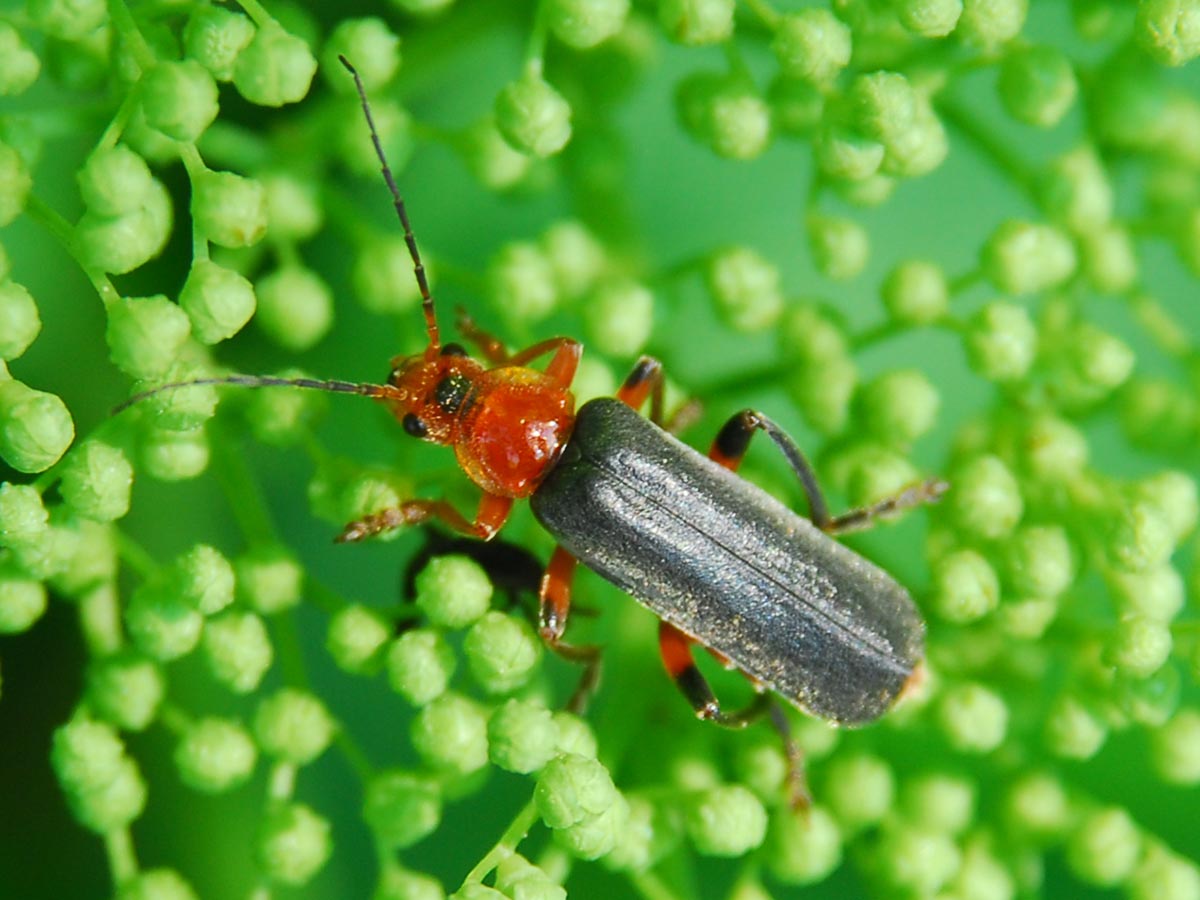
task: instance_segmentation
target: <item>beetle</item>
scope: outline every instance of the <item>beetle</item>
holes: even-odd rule
[[[666,669],[700,718],[739,728],[764,709],[763,702],[734,713],[723,710],[693,659],[698,645],[751,679],[762,698],[771,690],[801,709],[842,726],[860,726],[884,714],[920,673],[924,649],[924,624],[908,592],[886,572],[832,537],[941,495],[947,484],[932,478],[878,504],[832,517],[812,469],[794,441],[770,417],[750,408],[734,414],[721,429],[706,456],[680,442],[663,426],[663,366],[650,356],[640,359],[613,398],[592,399],[576,410],[570,389],[583,346],[571,337],[553,337],[511,355],[500,341],[460,313],[458,328],[482,359],[471,357],[461,343],[442,343],[432,297],[406,209],[386,160],[359,74],[344,57],[338,57],[355,80],[366,122],[409,249],[421,298],[428,345],[416,355],[395,358],[385,384],[237,375],[160,386],[131,398],[123,407],[161,390],[191,384],[282,385],[364,395],[385,404],[410,436],[454,448],[459,467],[483,492],[476,514],[470,520],[444,500],[412,499],[349,523],[335,540],[354,543],[402,526],[436,520],[461,534],[488,541],[501,529],[517,499],[529,499],[534,516],[558,542],[540,582],[538,623],[541,636],[552,649],[570,658],[594,661],[595,649],[564,642],[576,562],[581,562],[646,605],[659,619],[659,646]],[[735,474],[754,436],[761,431],[778,447],[804,487],[809,516],[802,517]],[[543,370],[528,365],[549,356]],[[649,401],[649,419],[637,413]]]

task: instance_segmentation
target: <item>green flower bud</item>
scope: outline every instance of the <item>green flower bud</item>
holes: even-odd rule
[[[1050,481],[1064,482],[1077,476],[1087,464],[1089,453],[1087,438],[1071,423],[1050,415],[1040,415],[1027,424],[1020,449],[1024,465],[1034,477]]]
[[[767,329],[777,321],[782,313],[784,302],[780,286],[780,273],[773,264],[749,247],[734,246],[720,250],[710,256],[705,274],[707,284],[723,320],[736,331],[749,332]]]
[[[1068,834],[1066,846],[1066,858],[1069,867],[1078,878],[1086,883],[1101,887],[1111,887],[1121,884],[1132,874],[1141,853],[1142,839],[1138,828],[1125,810],[1117,807],[1107,807],[1089,813]]]
[[[994,301],[981,308],[970,320],[965,339],[969,360],[975,371],[988,380],[1000,382],[1014,381],[1024,377],[1032,365],[1037,350],[1037,330],[1024,308],[1000,301]]]
[[[1101,226],[1087,231],[1079,236],[1080,261],[1088,282],[1102,294],[1122,294],[1133,287],[1138,278],[1138,258],[1128,231],[1120,226]]]
[[[116,530],[111,526],[85,519],[66,519],[63,526],[55,529],[55,552],[62,552],[63,567],[52,575],[51,585],[59,593],[71,598],[79,599],[101,585],[114,583],[118,574]]]
[[[179,296],[179,304],[190,320],[192,333],[204,344],[214,344],[227,339],[240,331],[256,310],[256,298],[252,284],[238,273],[205,259],[199,259],[194,262]]]
[[[951,837],[940,832],[925,832],[899,820],[885,824],[877,850],[879,874],[898,896],[934,896],[958,871],[961,861],[961,852]]]
[[[618,792],[612,804],[599,814],[587,817],[576,824],[554,831],[554,840],[577,858],[588,860],[597,859],[611,852],[627,825],[629,814],[629,804]]]
[[[196,228],[207,239],[222,246],[233,248],[253,245],[263,237],[267,228],[267,206],[265,189],[259,181],[228,172],[206,171],[193,179],[192,213]]]
[[[1170,520],[1158,504],[1135,496],[1127,502],[1115,502],[1108,511],[1103,523],[1106,544],[1105,551],[1110,562],[1120,570],[1137,572],[1155,568],[1165,563],[1175,549],[1175,540]]]
[[[37,80],[41,67],[41,63],[38,57],[22,40],[18,32],[10,23],[0,23],[0,96],[15,96],[23,93]]]
[[[132,271],[158,255],[164,248],[171,233],[173,214],[170,197],[165,187],[159,181],[151,180],[143,204],[133,211],[114,217],[103,216],[90,210],[81,218],[76,228],[76,243],[82,260],[87,265],[105,272],[123,274]]]
[[[788,761],[780,741],[759,738],[738,742],[734,760],[736,780],[750,789],[769,806],[785,795],[790,774]]]
[[[922,260],[909,260],[899,264],[888,274],[881,288],[883,301],[891,318],[899,324],[914,326],[926,325],[937,321],[947,313],[949,304],[949,292],[944,272],[937,264]]]
[[[237,596],[253,609],[263,615],[273,615],[291,608],[300,602],[304,576],[303,568],[285,548],[277,546],[261,546],[239,557],[234,563],[237,583]]]
[[[9,224],[24,210],[26,200],[32,186],[32,177],[25,163],[15,149],[0,140],[0,227]]]
[[[869,260],[870,246],[868,233],[862,226],[852,220],[840,217],[817,214],[812,214],[807,217],[806,226],[810,250],[815,265],[826,277],[838,281],[851,279],[861,273]]]
[[[291,390],[255,391],[243,400],[242,413],[256,439],[264,443],[276,446],[291,446],[306,439],[314,422],[327,408],[325,395],[315,391]],[[384,505],[375,505],[366,510],[357,506],[352,514],[337,516],[338,525],[364,514],[382,509]],[[290,368],[277,373],[280,377],[289,378],[311,377],[308,373],[298,369]],[[400,499],[393,493],[388,495],[387,505],[398,505]],[[372,484],[378,483],[370,479],[363,479]]]
[[[826,769],[823,789],[819,793],[844,832],[851,834],[881,821],[893,806],[895,790],[894,777],[886,762],[877,757],[863,754],[841,756],[831,761]]]
[[[572,713],[564,711],[552,713],[557,732],[556,751],[561,754],[576,755],[591,759],[596,757],[598,750],[597,741],[588,723],[580,717]]]
[[[326,640],[326,647],[334,661],[344,671],[357,674],[369,674],[378,669],[381,659],[383,647],[387,644],[391,633],[389,625],[378,613],[360,605],[351,605],[339,610],[330,620]]]
[[[1000,590],[998,579],[994,570],[982,555],[971,549],[962,549],[941,556],[932,564],[933,588],[932,602],[939,615],[947,621],[961,624],[976,621],[991,613],[998,605]]]
[[[265,173],[260,179],[266,193],[270,235],[281,240],[299,242],[307,240],[317,233],[323,224],[324,212],[320,204],[317,185],[297,174],[281,171]]]
[[[1139,482],[1136,488],[1137,495],[1157,507],[1167,520],[1174,538],[1180,542],[1193,532],[1200,518],[1200,490],[1195,479],[1185,472],[1178,470],[1166,470]]]
[[[166,687],[163,671],[154,661],[130,652],[94,660],[88,667],[85,698],[89,708],[101,718],[124,730],[135,731],[143,730],[156,718]],[[0,594],[4,590],[0,582]]]
[[[852,48],[851,29],[826,9],[814,8],[781,16],[771,47],[779,62],[781,70],[789,77],[819,84],[831,83],[850,61]]]
[[[432,558],[416,578],[416,603],[432,624],[449,629],[461,629],[480,619],[489,608],[493,589],[485,571],[471,559],[459,554]]]
[[[1172,638],[1169,628],[1162,623],[1143,616],[1126,615],[1118,623],[1107,646],[1106,659],[1121,672],[1136,678],[1146,678],[1160,669],[1166,662],[1172,647]]]
[[[488,694],[508,694],[527,683],[541,659],[541,642],[527,621],[495,610],[485,613],[467,632],[462,647],[471,675]]]
[[[940,404],[940,398],[936,390],[923,373],[915,369],[900,369],[886,372],[860,388],[856,397],[857,414],[866,429],[882,442],[895,447],[906,447],[933,427]]]
[[[1045,741],[1051,752],[1060,757],[1083,760],[1091,758],[1102,746],[1107,737],[1107,727],[1093,712],[1076,699],[1064,695],[1052,706],[1046,718],[1045,729]]]
[[[528,72],[518,80],[511,82],[502,89],[495,102],[496,124],[504,138],[518,151],[537,157],[546,157],[557,154],[571,138],[571,108],[567,100],[539,75]]]
[[[721,43],[731,36],[734,25],[734,0],[658,0],[659,19],[669,38],[683,44],[694,46]]]
[[[1059,606],[1057,600],[1045,598],[1019,598],[1006,600],[999,610],[999,620],[1005,633],[1020,640],[1037,640],[1043,636],[1058,614]]]
[[[230,610],[208,621],[205,627],[203,641],[208,665],[214,677],[232,691],[241,694],[249,693],[257,687],[273,659],[273,649],[263,620],[253,613]]]
[[[255,714],[254,729],[258,744],[267,755],[298,765],[305,765],[312,761],[324,751],[332,740],[336,724],[325,707],[317,697],[304,691],[285,688],[261,701]]]
[[[160,481],[180,481],[197,477],[206,470],[209,459],[209,448],[207,438],[203,431],[177,432],[156,429],[143,436],[140,455],[143,472]]]
[[[725,81],[719,88],[708,95],[706,105],[702,112],[701,135],[716,153],[724,158],[746,160],[756,158],[766,149],[770,138],[770,108],[753,87],[741,82]]]
[[[1009,540],[1007,548],[1006,571],[1008,582],[1018,594],[1054,598],[1063,593],[1072,582],[1074,573],[1071,547],[1064,529],[1057,526],[1026,526],[1017,530]]]
[[[411,737],[414,748],[425,762],[436,769],[460,775],[468,775],[484,766],[488,761],[487,714],[478,704],[458,694],[445,692],[425,706],[417,715],[411,726]]]
[[[496,887],[507,896],[524,900],[566,900],[566,890],[558,884],[542,869],[535,866],[519,854],[512,854],[499,863],[496,870]]]
[[[368,311],[379,314],[398,314],[407,312],[417,306],[421,300],[419,289],[414,277],[412,260],[402,234],[383,238],[376,238],[363,245],[355,261],[352,279],[359,302]],[[425,262],[427,279],[433,281],[429,265]]]
[[[1157,775],[1168,783],[1184,786],[1193,786],[1200,782],[1200,712],[1193,708],[1186,708],[1181,710],[1164,725],[1154,730],[1151,735],[1151,760]]]
[[[1147,0],[1138,4],[1137,15],[1134,33],[1139,44],[1155,61],[1168,66],[1179,67],[1200,54],[1200,4],[1193,0]]]
[[[996,456],[983,455],[972,458],[958,467],[949,480],[954,487],[948,496],[951,511],[959,526],[969,533],[991,540],[1002,538],[1010,534],[1022,516],[1024,506],[1018,482],[1003,461]]]
[[[823,433],[830,435],[839,433],[844,427],[849,413],[850,403],[857,384],[857,370],[852,360],[847,356],[836,356],[795,369],[787,384],[792,399],[812,426]]]
[[[629,0],[550,0],[544,8],[543,13],[550,28],[559,40],[575,49],[588,49],[617,34],[623,26],[629,13]]]
[[[1147,677],[1118,672],[1108,693],[1109,707],[1105,708],[1114,726],[1139,725],[1149,728],[1158,728],[1164,725],[1178,709],[1181,695],[1181,679],[1178,671],[1173,665],[1164,665]]]
[[[191,788],[200,792],[213,794],[225,792],[243,784],[251,777],[257,757],[257,749],[244,727],[235,720],[207,717],[190,724],[180,739],[174,754],[174,760],[182,781]]]
[[[905,28],[914,34],[927,38],[940,38],[945,37],[955,30],[963,11],[963,0],[894,0],[893,5],[898,19]]]
[[[889,149],[903,141],[907,133],[914,127],[918,103],[916,92],[905,76],[896,72],[879,71],[856,77],[847,93],[847,103],[851,121],[856,130],[867,138],[879,142]]]
[[[197,900],[197,895],[191,886],[175,870],[164,868],[157,868],[139,872],[134,878],[122,883],[114,900]]]
[[[830,124],[822,129],[814,146],[816,161],[822,173],[832,180],[860,181],[877,174],[884,159],[885,149],[883,145],[843,126]]]
[[[146,124],[176,140],[194,143],[215,119],[219,111],[217,86],[213,76],[199,63],[192,59],[179,62],[160,62],[141,79],[141,98]]]
[[[306,96],[318,64],[304,40],[288,33],[273,20],[260,28],[251,41],[239,54],[235,63],[233,81],[238,91],[249,101],[258,105],[276,107],[300,101]]]
[[[140,815],[145,803],[146,789],[135,763],[125,755],[124,746],[113,728],[78,714],[54,732],[51,759],[52,765],[67,797],[72,813],[83,826],[99,834],[106,834],[114,829],[125,827]]]
[[[556,223],[546,230],[540,240],[540,246],[553,271],[557,290],[567,299],[576,299],[592,288],[604,272],[608,262],[605,248],[583,224],[573,220],[564,220]]]
[[[1005,738],[1008,725],[1008,710],[1002,697],[980,684],[968,683],[946,689],[942,694],[938,708],[938,722],[950,745],[959,752],[970,754],[984,754],[996,749]]]
[[[617,388],[616,380],[611,370],[605,363],[593,357],[585,357],[580,362],[575,378],[572,382],[571,391],[576,399],[577,408],[592,399],[612,396]]]
[[[991,49],[1008,42],[1019,34],[1024,24],[1028,11],[1028,0],[963,0],[963,10],[955,32],[963,40],[986,49]]]
[[[0,484],[0,545],[11,548],[35,546],[46,537],[48,526],[48,515],[39,492],[33,485],[20,485],[4,482]]]
[[[767,815],[762,803],[751,791],[740,785],[721,785],[707,790],[689,800],[685,820],[686,830],[700,855],[732,857],[742,856],[762,843],[766,835]]]
[[[1015,119],[1026,124],[1042,128],[1050,128],[1059,123],[1074,103],[1078,87],[1071,60],[1058,48],[1045,45],[1032,45],[1008,52],[1001,66],[997,85],[1001,101],[1009,114]]]
[[[193,10],[184,29],[183,38],[187,56],[204,66],[218,81],[227,82],[232,81],[238,56],[254,37],[255,27],[248,17],[240,13],[217,6],[206,4]]]
[[[400,65],[400,40],[380,17],[370,17],[341,20],[330,35],[322,51],[322,61],[327,79],[336,92],[354,94],[354,83],[338,60],[339,54],[352,61],[367,91],[380,89],[393,78]]]
[[[124,144],[97,149],[90,155],[77,176],[82,197],[89,210],[99,216],[114,217],[136,212],[150,201],[156,182],[144,159]]]
[[[505,245],[489,263],[487,274],[489,292],[493,307],[504,311],[510,320],[517,322],[536,322],[550,313],[558,302],[558,295],[553,267],[544,253],[534,243],[512,242]]]
[[[121,450],[96,440],[88,440],[78,445],[65,459],[61,473],[60,491],[66,504],[77,514],[101,522],[114,521],[128,513],[133,475],[132,467]]]
[[[1104,167],[1094,148],[1089,145],[1083,145],[1054,159],[1039,186],[1041,201],[1048,215],[1078,234],[1092,233],[1105,226],[1112,218],[1114,201],[1113,190]]]
[[[499,131],[493,115],[488,115],[471,126],[461,137],[458,148],[473,176],[487,189],[498,192],[508,190],[520,183],[530,171],[533,158],[513,148]]]
[[[906,818],[922,830],[957,835],[965,831],[971,824],[975,814],[975,785],[965,778],[939,772],[932,772],[909,779],[902,785],[901,800]]]
[[[986,275],[999,290],[1011,295],[1038,293],[1057,286],[1074,274],[1077,262],[1074,247],[1067,236],[1054,226],[1009,219],[998,227],[984,246],[981,261]]]
[[[12,281],[0,282],[0,360],[12,360],[21,356],[35,340],[42,328],[37,305],[32,296],[24,286]]]
[[[108,20],[107,9],[103,0],[31,0],[27,6],[29,16],[35,25],[49,36],[67,41],[77,41],[94,32]]]
[[[423,629],[416,629],[404,633],[391,644],[387,652],[387,666],[389,685],[415,706],[423,706],[442,694],[446,689],[456,666],[456,660],[452,649],[436,631]]]
[[[549,827],[556,829],[567,828],[599,815],[612,806],[619,795],[606,768],[596,760],[565,752],[553,758],[543,767],[538,777],[534,797],[540,815]]]
[[[514,699],[497,708],[488,721],[488,753],[492,763],[508,771],[526,774],[539,770],[555,755],[558,738],[558,731],[550,711],[538,704]]]
[[[220,552],[211,546],[197,544],[175,561],[171,575],[173,587],[180,596],[205,616],[211,616],[226,608],[234,600],[234,575],[232,566]]]
[[[1185,602],[1185,589],[1182,577],[1176,569],[1167,562],[1159,566],[1140,572],[1113,572],[1109,574],[1109,585],[1120,610],[1124,615],[1133,615],[1164,624],[1170,623],[1182,609]]]
[[[812,806],[802,815],[796,815],[792,810],[782,809],[772,814],[769,832],[766,839],[767,865],[772,875],[782,883],[792,885],[806,885],[821,882],[841,864],[843,847],[841,833],[836,820],[823,806]]]
[[[331,829],[328,821],[303,804],[291,803],[268,810],[260,828],[257,844],[257,859],[265,875],[274,882],[296,886],[306,884],[326,863],[332,851]]]
[[[436,830],[441,821],[442,807],[441,791],[435,781],[398,770],[389,770],[376,775],[366,784],[363,809],[363,817],[378,841],[389,849],[402,849],[417,843]]]
[[[309,349],[325,337],[333,323],[333,301],[330,289],[316,273],[299,265],[287,264],[257,281],[255,289],[258,299],[255,321],[274,342],[291,351],[299,352]]]
[[[639,352],[649,339],[653,324],[654,298],[650,290],[639,283],[627,280],[616,280],[604,283],[593,292],[584,308],[585,323],[591,340],[601,352],[618,357],[631,357]]]
[[[1168,850],[1157,843],[1148,841],[1141,859],[1132,876],[1124,885],[1130,900],[1193,900],[1200,895],[1200,870],[1194,861],[1186,859]]]
[[[136,378],[153,378],[162,374],[175,362],[190,332],[190,323],[184,311],[162,295],[140,298],[121,298],[109,307],[106,337],[112,361],[126,373]]]
[[[0,634],[14,634],[26,631],[44,614],[47,606],[47,595],[44,585],[38,580],[20,577],[16,572],[0,569]]]
[[[500,891],[477,882],[472,882],[466,884],[459,890],[448,896],[448,900],[508,900]]]
[[[886,145],[886,152],[881,169],[883,173],[898,177],[913,178],[928,174],[941,165],[949,153],[948,139],[943,125],[928,98],[917,93],[914,97],[913,117],[908,127],[893,134]],[[893,183],[875,175],[879,183],[873,186],[871,179],[860,182],[859,196],[846,195],[860,205],[877,205],[887,199],[893,187]]]
[[[416,872],[388,865],[382,872],[376,890],[371,900],[445,900],[446,895],[440,883],[435,878]]]
[[[635,873],[646,871],[654,866],[678,846],[681,833],[681,824],[675,810],[665,804],[651,802],[643,797],[634,795],[627,798],[628,816],[625,826],[619,833],[615,844],[604,860],[605,865],[614,871]]]
[[[170,590],[160,586],[144,585],[135,591],[125,611],[125,621],[134,642],[140,650],[155,660],[168,661],[179,658],[191,652],[200,640],[204,624],[203,617],[190,605]]]
[[[1005,813],[1011,829],[1014,833],[1039,842],[1056,840],[1066,835],[1074,820],[1073,812],[1066,792],[1061,782],[1054,776],[1045,772],[1032,772],[1023,775],[1009,788],[1005,801]]]

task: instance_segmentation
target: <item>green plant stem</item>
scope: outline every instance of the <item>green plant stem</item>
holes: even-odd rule
[[[942,96],[937,101],[936,108],[942,118],[1007,175],[1017,187],[1021,190],[1036,204],[1037,200],[1035,178],[1028,165],[1010,148],[980,122],[979,118],[966,110],[953,100]]]
[[[498,841],[480,861],[473,867],[464,880],[462,886],[472,883],[478,883],[502,862],[514,854],[517,848],[537,819],[537,807],[531,798],[515,816]]]
[[[156,55],[141,33],[131,12],[122,0],[108,0],[107,6],[113,25],[129,48],[142,71],[147,71],[155,67],[158,62]]]
[[[134,85],[126,95],[95,146],[93,152],[113,148],[119,140],[130,118],[137,107],[140,97],[139,85]]]
[[[200,176],[206,172],[207,168],[195,144],[191,143],[185,143],[180,146],[180,156],[186,169],[191,186],[191,196],[195,196],[197,182]],[[192,256],[193,262],[209,259],[209,247],[207,239],[200,229],[195,217],[192,217]]]
[[[53,236],[59,241],[84,272],[95,289],[106,309],[119,299],[120,295],[105,274],[85,264],[78,254],[74,239],[74,227],[56,211],[35,195],[29,194],[26,205],[26,212],[50,231]]]
[[[137,875],[138,871],[138,866],[131,834],[127,828],[119,828],[107,833],[104,837],[105,848],[114,887],[114,892]]]
[[[216,463],[215,472],[241,530],[250,544],[278,543],[275,529],[258,486],[243,456],[232,449],[234,439],[220,428],[215,428],[211,443]]]
[[[256,0],[237,0],[238,3],[260,29],[275,23],[274,19],[264,7]]]
[[[153,556],[139,544],[132,539],[125,530],[117,530],[117,547],[121,560],[134,569],[142,579],[147,579],[156,574],[161,568]]]
[[[777,29],[782,16],[778,11],[773,8],[767,0],[743,0],[743,4],[749,9],[773,32]]]
[[[80,627],[90,654],[97,657],[109,655],[120,650],[124,643],[118,594],[116,587],[110,584],[103,584],[87,593],[79,602],[79,615]]]
[[[676,894],[656,875],[652,872],[647,872],[634,873],[629,876],[631,883],[641,896],[649,900],[679,900]]]

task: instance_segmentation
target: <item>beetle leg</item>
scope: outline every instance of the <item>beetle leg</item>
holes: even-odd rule
[[[663,422],[663,397],[664,381],[661,361],[649,356],[641,356],[616,394],[617,398],[635,410],[640,409],[649,395],[651,404],[649,417],[652,423],[661,427]]]
[[[862,508],[858,508],[834,517],[825,530],[831,533],[843,533],[861,530],[870,526],[875,519],[887,518],[905,510],[923,504],[936,502],[949,487],[948,483],[941,479],[933,478],[908,487],[899,493]]]
[[[347,524],[341,533],[335,540],[340,543],[360,541],[405,525],[413,525],[437,518],[455,531],[484,540],[490,539],[502,526],[506,520],[513,504],[512,498],[484,493],[474,520],[469,521],[446,501],[416,500],[406,501],[399,506],[368,515]]]
[[[742,728],[754,721],[767,711],[771,701],[769,695],[761,693],[744,709],[734,713],[724,712],[704,677],[694,662],[693,653],[694,639],[664,620],[659,621],[659,636],[660,652],[667,671],[695,711],[698,717],[729,728]]]
[[[583,664],[584,670],[579,683],[567,705],[569,711],[581,714],[599,682],[601,657],[599,647],[595,645],[572,645],[562,641],[570,605],[572,583],[576,567],[576,558],[559,545],[555,550],[542,578],[539,594],[539,633],[551,650],[566,660]]]
[[[514,354],[509,354],[501,341],[493,335],[479,328],[463,310],[459,309],[457,323],[458,329],[465,339],[473,343],[488,362],[495,366],[523,366],[543,355],[554,354],[545,371],[549,375],[563,387],[568,388],[573,380],[582,352],[582,346],[575,338],[557,337],[544,340]]]
[[[802,750],[793,739],[791,727],[782,705],[772,697],[769,708],[769,714],[772,725],[782,740],[788,765],[788,772],[787,776],[791,807],[795,810],[806,810],[811,807],[812,799],[807,783],[805,762]]]

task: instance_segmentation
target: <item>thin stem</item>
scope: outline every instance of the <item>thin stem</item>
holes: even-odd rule
[[[470,871],[462,883],[464,887],[470,883],[478,883],[502,862],[513,855],[517,848],[537,819],[537,807],[531,798],[524,807],[519,811],[493,848]]]
[[[130,49],[137,63],[144,73],[155,67],[158,62],[156,55],[141,33],[131,12],[122,0],[108,0],[107,4],[110,16],[116,29]]]
[[[109,831],[104,837],[105,848],[116,894],[124,884],[138,875],[138,865],[131,834],[127,827]]]
[[[32,218],[41,223],[63,246],[84,272],[95,289],[106,309],[119,300],[120,295],[105,274],[87,265],[79,256],[74,239],[74,227],[63,217],[37,196],[30,194],[26,203],[26,210]]]
[[[633,886],[645,900],[679,900],[678,896],[655,874],[651,871],[630,874],[630,880]]]
[[[152,554],[135,541],[123,530],[117,530],[117,545],[119,554],[122,561],[134,569],[143,579],[147,579],[158,573],[160,567]]]
[[[208,170],[195,144],[186,142],[180,146],[180,155],[188,175],[191,186],[191,195],[195,196],[197,181]],[[192,248],[193,262],[209,259],[209,245],[206,237],[202,232],[194,215],[192,215]]]
[[[93,152],[113,148],[119,140],[131,116],[136,109],[140,99],[139,85],[135,84],[127,94],[97,143]]]
[[[211,444],[217,461],[216,474],[241,530],[250,543],[278,543],[274,526],[257,484],[251,473],[244,457],[232,450],[232,437],[219,433],[214,435]]]
[[[275,20],[257,0],[237,0],[238,4],[249,15],[256,25],[260,28],[275,24]]]
[[[778,11],[773,8],[767,0],[743,0],[744,5],[754,13],[763,23],[768,28],[772,31],[776,31],[783,16]]]
[[[542,2],[538,2],[525,54],[525,69],[528,74],[538,78],[542,77],[547,34]]]
[[[1036,204],[1035,178],[1026,162],[981,123],[977,116],[962,108],[958,103],[943,96],[936,102],[937,109],[942,118],[969,141],[974,147],[998,166]]]

